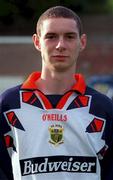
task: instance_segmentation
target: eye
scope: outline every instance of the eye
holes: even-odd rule
[[[47,34],[45,37],[45,39],[55,39],[56,37],[56,35],[54,34]]]
[[[72,39],[75,37],[71,35],[68,35],[67,38]]]
[[[76,35],[72,33],[70,33],[66,35],[66,38],[70,40],[72,39],[76,39]]]

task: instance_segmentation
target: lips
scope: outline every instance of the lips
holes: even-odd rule
[[[69,57],[65,55],[55,55],[51,57],[62,59]]]
[[[53,58],[59,61],[63,61],[69,56],[61,55],[56,55],[51,57],[53,57]]]
[[[53,57],[69,57],[66,55],[53,55]]]

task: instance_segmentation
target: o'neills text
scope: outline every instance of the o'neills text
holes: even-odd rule
[[[20,163],[22,176],[33,174],[44,173],[49,173],[64,172],[81,173],[96,173],[96,157],[87,157],[65,156],[52,156],[50,157],[41,157],[29,159],[20,160]]]
[[[67,121],[67,114],[46,114],[48,113],[42,115],[42,120],[45,121]]]

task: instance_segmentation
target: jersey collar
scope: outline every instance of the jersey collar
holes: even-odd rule
[[[31,74],[30,75],[26,81],[22,84],[21,89],[25,89],[34,90],[38,89],[38,86],[36,85],[36,81],[40,78],[41,74],[40,72],[34,72]],[[84,78],[82,74],[75,74],[75,76],[76,82],[70,90],[70,91],[73,90],[71,91],[76,91],[81,94],[84,94],[86,89],[86,86]]]

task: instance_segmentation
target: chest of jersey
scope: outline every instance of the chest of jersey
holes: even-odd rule
[[[97,160],[97,153],[104,147],[105,143],[102,139],[102,135],[104,130],[105,120],[95,116],[89,113],[91,97],[80,97],[83,101],[82,106],[83,107],[79,106],[77,99],[77,95],[72,94],[65,102],[64,104],[61,103],[57,108],[53,108],[49,106],[47,108],[41,98],[40,102],[43,108],[37,106],[32,104],[28,103],[22,95],[20,95],[21,104],[21,108],[17,109],[13,109],[5,114],[7,120],[11,127],[12,131],[13,144],[13,148],[15,156],[19,159],[21,168],[21,173],[24,178],[27,175],[39,174],[41,180],[40,174],[57,172],[57,173],[62,172],[78,172],[83,174],[84,172],[88,174],[97,172],[98,161]],[[18,157],[16,154],[19,152]],[[98,178],[96,176],[95,180]],[[72,178],[76,176],[72,176]]]

